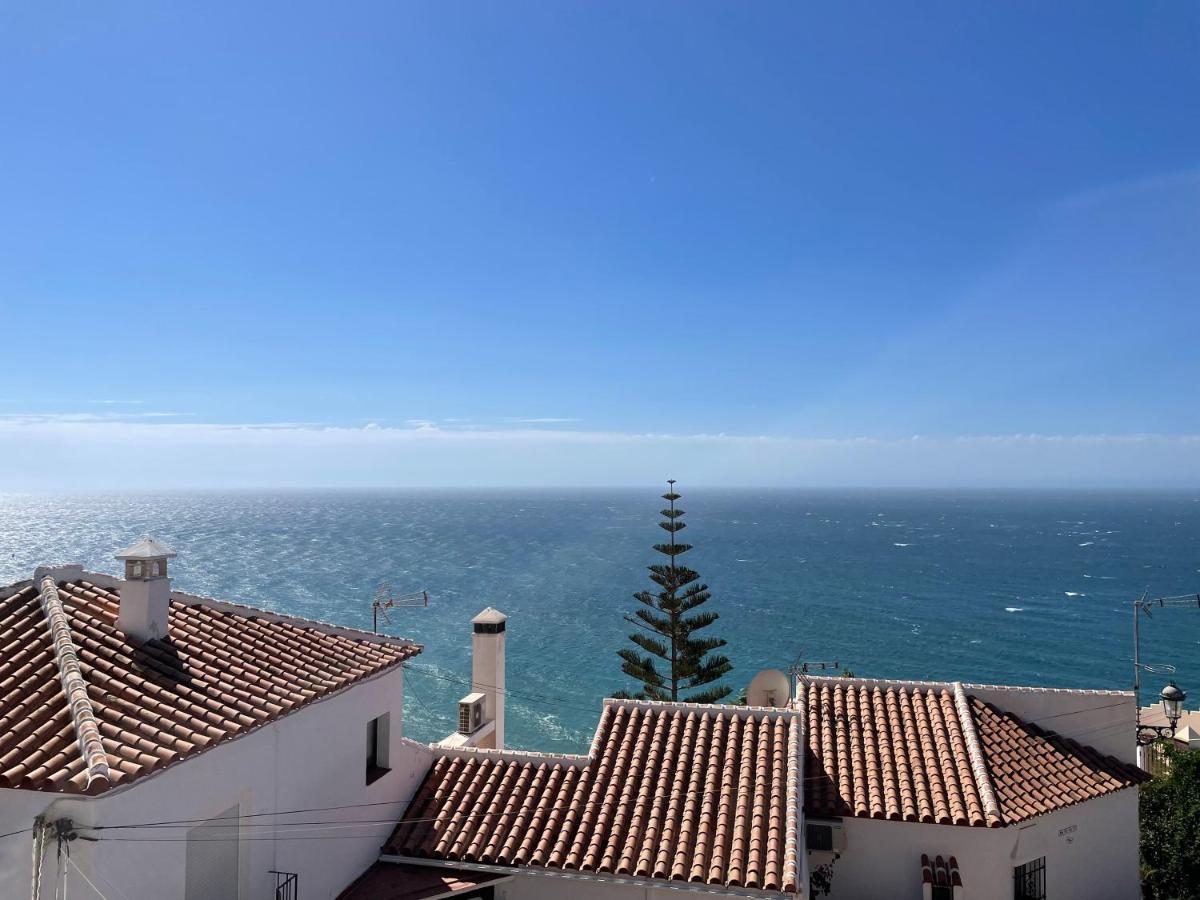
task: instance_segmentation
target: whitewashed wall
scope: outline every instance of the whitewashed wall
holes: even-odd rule
[[[432,760],[428,747],[402,739],[403,673],[399,667],[163,771],[95,799],[56,802],[53,815],[69,815],[80,824],[107,825],[175,819],[209,819],[236,804],[243,813],[238,874],[242,898],[273,897],[272,869],[298,873],[301,895],[308,900],[334,897],[378,858],[379,851]],[[71,857],[107,896],[178,898],[184,897],[186,845],[185,841],[108,841],[92,844],[75,840]],[[306,832],[309,837],[324,835],[326,839],[270,838],[273,828],[253,825],[272,822],[271,817],[244,818],[250,813],[386,802],[380,806],[288,816],[294,822],[369,820],[378,823]],[[29,897],[31,844],[27,836],[0,840],[0,898]],[[54,794],[0,789],[0,834],[31,826],[33,818],[56,800]],[[365,784],[366,727],[371,718],[390,712],[390,772],[370,785]],[[186,828],[99,833],[122,837],[185,838]],[[71,898],[95,896],[77,875],[71,881]],[[45,868],[48,886],[55,880],[53,850]]]
[[[1094,747],[1103,753],[1132,764],[1136,763],[1135,715],[1136,706],[1132,692],[1101,692],[1043,688],[1021,688],[966,685],[967,693],[975,696],[1044,729],[1077,739],[1080,743]]]
[[[972,900],[1012,900],[1014,866],[1046,856],[1047,896],[1059,900],[1135,900],[1139,895],[1137,789],[1128,789],[1038,818],[1022,826],[992,829],[845,818],[847,846],[834,867],[831,900],[921,900],[921,854],[955,856],[964,882],[964,896]],[[825,861],[825,854],[810,854],[809,866]]]

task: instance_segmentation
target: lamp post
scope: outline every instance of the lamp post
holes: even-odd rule
[[[1144,746],[1162,738],[1172,737],[1177,723],[1181,715],[1186,694],[1171,681],[1160,694],[1164,712],[1169,722],[1170,726],[1148,726],[1141,723],[1140,689],[1142,671],[1157,674],[1174,674],[1175,668],[1170,665],[1153,665],[1140,662],[1140,614],[1151,617],[1153,609],[1171,608],[1175,607],[1200,608],[1200,594],[1155,598],[1149,598],[1144,594],[1132,602],[1133,620],[1134,655],[1132,660],[1134,672],[1133,688],[1135,697],[1135,726],[1137,745]]]
[[[1183,706],[1187,695],[1171,680],[1160,693],[1160,697],[1163,712],[1169,724],[1165,726],[1158,726],[1138,724],[1137,731],[1137,741],[1139,745],[1146,745],[1161,739],[1169,739],[1174,736],[1177,724],[1182,714]]]

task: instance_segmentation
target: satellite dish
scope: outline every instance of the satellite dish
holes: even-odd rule
[[[769,669],[760,672],[754,676],[747,690],[747,704],[752,707],[781,707],[786,706],[790,699],[791,689],[790,680],[784,672],[776,669]]]

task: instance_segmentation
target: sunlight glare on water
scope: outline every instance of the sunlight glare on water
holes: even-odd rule
[[[414,638],[427,647],[408,680],[405,729],[410,737],[429,741],[448,733],[470,669],[470,617],[489,604],[509,614],[507,743],[562,753],[586,751],[604,695],[626,686],[614,652],[625,644],[632,593],[649,585],[644,567],[655,561],[659,500],[654,491],[546,491],[419,491],[0,497],[0,584],[29,578],[37,564],[77,561],[94,570],[116,572],[112,553],[148,532],[180,552],[173,569],[175,587],[287,613],[370,629],[373,590],[386,579],[397,592],[428,589],[431,607],[395,610],[389,632]],[[688,540],[697,546],[685,559],[712,588],[717,632],[729,641],[735,691],[763,667],[785,668],[797,656],[840,660],[861,675],[1080,687],[1129,688],[1130,601],[1148,587],[1153,596],[1200,591],[1200,502],[1192,495],[1153,494],[684,491]],[[1160,612],[1142,628],[1144,658],[1178,666],[1177,681],[1200,697],[1200,608]]]

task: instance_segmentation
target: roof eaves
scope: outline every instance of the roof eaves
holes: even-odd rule
[[[571,881],[616,884],[652,890],[704,894],[760,900],[764,898],[796,898],[796,891],[775,891],[750,888],[736,888],[698,882],[668,881],[661,878],[586,872],[576,869],[559,869],[528,865],[514,866],[407,856],[383,853],[379,857],[380,861],[391,863],[484,872],[500,874],[552,878]]]
[[[1017,825],[1025,825],[1032,821],[1082,804],[1101,799],[1126,790],[1142,787],[1140,782],[1134,782],[1129,784],[1115,785],[1106,790],[1087,797],[1082,797],[1057,804],[1053,808],[1031,812],[1010,817],[1002,824],[1006,826]]]

